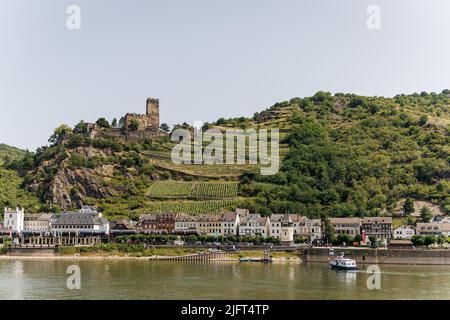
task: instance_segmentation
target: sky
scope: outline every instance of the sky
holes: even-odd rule
[[[118,118],[128,112],[144,113],[147,97],[159,98],[161,121],[170,124],[199,121],[213,121],[220,117],[250,116],[271,106],[276,102],[298,97],[311,96],[318,90],[384,96],[425,91],[439,92],[450,87],[450,42],[448,38],[450,27],[450,0],[429,0],[425,1],[399,0],[167,0],[150,1],[134,0],[0,0],[0,113],[2,120],[0,127],[0,142],[31,150],[46,144],[54,128],[63,123],[73,126],[81,120],[95,122],[99,117]],[[69,5],[77,5],[81,11],[80,30],[68,30],[67,21],[71,15],[66,12]],[[374,21],[374,12],[366,9],[375,4],[380,12],[375,18],[380,28],[368,28],[367,20]]]

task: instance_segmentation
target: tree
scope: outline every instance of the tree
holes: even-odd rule
[[[425,125],[428,121],[428,116],[426,115],[424,115],[420,117],[418,123],[421,126]]]
[[[164,133],[168,133],[170,132],[170,128],[168,124],[166,123],[162,123],[160,126],[160,130],[164,132]]]
[[[117,128],[117,119],[115,118],[114,117],[111,123],[111,125],[113,128]]]
[[[420,216],[422,221],[428,223],[433,217],[433,215],[431,211],[428,207],[424,206],[420,211]]]
[[[435,243],[436,242],[436,238],[435,237],[431,235],[428,235],[424,237],[424,245],[429,246]]]
[[[87,133],[87,124],[82,120],[74,127],[73,131],[74,133],[83,134]]]
[[[377,246],[377,238],[374,236],[372,235],[368,237],[369,240],[371,244],[371,246]]]
[[[348,245],[352,243],[353,238],[350,235],[346,234],[340,234],[337,236],[337,240],[338,244],[344,245]]]
[[[413,236],[412,236],[411,240],[416,247],[419,246],[423,246],[424,244],[424,237],[420,235],[415,235]]]
[[[128,127],[129,130],[132,131],[137,131],[139,128],[139,122],[137,120],[133,119],[132,119],[129,124]]]
[[[58,144],[68,137],[68,136],[72,134],[73,132],[72,128],[65,124],[62,124],[54,130],[54,132],[50,137],[48,141],[49,142],[52,144]]]
[[[335,231],[333,227],[330,222],[330,221],[327,217],[323,217],[325,218],[322,218],[322,222],[323,238],[326,243],[331,243],[334,237],[335,233]]]
[[[109,128],[110,126],[109,122],[104,118],[99,118],[96,122],[96,124],[100,126],[101,127],[105,128]]]
[[[446,236],[441,235],[440,236],[436,238],[436,243],[440,245],[441,246],[448,241],[447,240],[445,237]]]
[[[414,206],[414,199],[410,198],[407,198],[405,201],[403,208],[404,213],[407,215],[408,215],[414,212],[415,211]]]
[[[118,126],[119,128],[123,128],[124,126],[124,117],[122,117],[119,119]]]
[[[362,236],[359,234],[357,234],[354,239],[354,241],[360,243],[362,240]]]

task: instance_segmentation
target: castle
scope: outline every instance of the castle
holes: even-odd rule
[[[143,131],[158,132],[160,127],[159,108],[159,99],[148,98],[146,102],[146,114],[127,113],[124,118],[124,128],[128,130],[130,125],[132,121],[137,121],[138,125],[137,131]]]

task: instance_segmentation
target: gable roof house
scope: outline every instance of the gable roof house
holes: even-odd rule
[[[99,234],[109,234],[109,223],[107,219],[103,217],[101,213],[87,212],[64,212],[57,217],[55,222],[51,225],[51,231],[55,233],[56,232],[65,233],[74,232],[80,234],[80,233]]]
[[[239,231],[239,236],[257,236],[268,237],[270,229],[270,219],[267,217],[261,217],[260,214],[248,214],[240,218]]]

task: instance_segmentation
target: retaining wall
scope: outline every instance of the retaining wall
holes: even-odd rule
[[[345,254],[345,257],[355,259],[357,263],[378,264],[382,264],[431,265],[450,265],[450,250],[426,249],[353,249],[345,248],[343,249],[334,249],[335,255],[341,252]],[[311,248],[305,250],[303,256],[304,261],[309,262],[327,262],[334,256],[329,256],[329,248]]]

